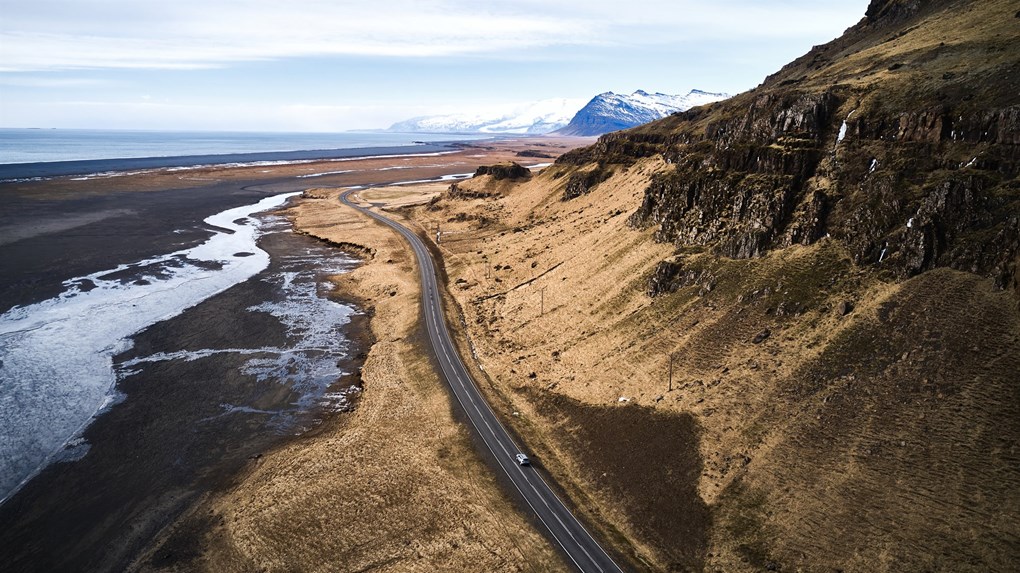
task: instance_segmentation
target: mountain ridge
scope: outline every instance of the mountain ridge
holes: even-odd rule
[[[694,89],[683,95],[674,95],[659,93],[649,93],[642,90],[638,90],[629,95],[617,94],[610,91],[597,95],[575,114],[567,125],[553,132],[557,135],[572,136],[592,136],[630,128],[663,118],[674,113],[685,111],[691,108],[729,98],[729,94],[715,93]]]
[[[1020,472],[1015,445],[1020,439],[1020,284],[1020,55],[1014,45],[1020,29],[1015,2],[1004,0],[876,0],[840,38],[811,49],[746,93],[599,138],[595,144],[566,153],[530,181],[508,184],[484,176],[465,181],[417,214],[422,225],[440,218],[456,241],[446,245],[450,293],[459,303],[473,354],[545,468],[578,489],[593,522],[637,563],[635,571],[1009,571],[1020,558]]]
[[[532,135],[548,133],[567,124],[580,104],[580,100],[574,100],[567,98],[559,98],[538,101],[516,106],[511,109],[486,113],[433,115],[416,117],[392,124],[387,131],[410,133],[432,133],[475,134],[479,133]]]
[[[658,92],[654,93],[638,90],[629,95],[616,94],[610,91],[599,94],[582,106],[582,101],[565,98],[543,100],[520,105],[512,109],[487,113],[435,115],[421,116],[395,123],[386,131],[410,133],[541,135],[590,136],[640,125],[692,107],[726,98],[727,94],[715,93],[694,89],[683,95],[671,95]]]

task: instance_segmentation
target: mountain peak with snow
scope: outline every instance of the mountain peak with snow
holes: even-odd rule
[[[561,98],[543,100],[500,109],[487,113],[465,113],[417,117],[393,124],[388,131],[410,133],[493,134],[537,135],[555,132],[560,135],[590,136],[631,127],[659,119],[673,113],[730,97],[724,94],[693,90],[685,95],[672,95],[638,90],[628,96],[609,91],[598,95],[582,107],[584,100]]]
[[[393,124],[388,131],[411,133],[429,133],[474,134],[480,133],[503,134],[545,134],[565,126],[581,106],[584,100],[564,98],[557,98],[533,102],[487,113],[466,113],[418,117]]]
[[[629,95],[606,92],[595,97],[576,114],[566,126],[556,131],[557,135],[584,136],[593,136],[628,128],[647,123],[690,108],[729,98],[728,94],[707,92],[694,89],[683,95],[673,95],[656,92],[651,94],[643,90],[638,90]]]

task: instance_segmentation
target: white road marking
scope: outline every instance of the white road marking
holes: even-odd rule
[[[350,206],[361,211],[393,228],[409,242],[419,262],[423,287],[422,305],[424,310],[426,297],[433,302],[430,313],[425,313],[426,323],[430,322],[435,335],[428,334],[434,350],[441,348],[446,361],[439,360],[441,369],[455,395],[474,426],[478,429],[485,444],[537,517],[544,523],[552,536],[576,566],[583,571],[588,570],[579,563],[559,535],[565,533],[598,571],[605,571],[578,540],[560,517],[560,510],[570,516],[572,520],[604,554],[605,560],[614,565],[614,570],[620,571],[602,547],[570,512],[544,479],[539,472],[525,473],[523,468],[514,464],[520,478],[524,479],[561,528],[561,534],[557,533],[536,508],[506,467],[510,454],[504,442],[512,444],[516,450],[520,451],[503,424],[495,415],[491,407],[485,400],[481,400],[488,413],[487,417],[476,401],[477,386],[470,382],[475,391],[468,388],[469,375],[458,355],[456,361],[450,356],[451,340],[446,330],[441,305],[435,304],[434,294],[437,290],[434,267],[430,256],[413,233],[395,222],[361,207],[353,205],[345,200],[349,192],[341,195],[341,200]],[[490,443],[493,438],[507,457],[499,457]],[[536,475],[546,490],[543,494],[531,479],[530,475]],[[489,423],[490,416],[503,432],[503,440]],[[476,418],[480,418],[489,431],[488,435],[481,432]],[[474,407],[475,416],[464,402],[462,395],[466,395]],[[550,505],[549,497],[556,500],[557,505]],[[460,391],[452,382],[454,378],[460,385]],[[444,334],[447,342],[443,342]]]

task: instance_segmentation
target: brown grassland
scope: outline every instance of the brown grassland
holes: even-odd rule
[[[990,274],[923,257],[927,266],[907,271],[909,244],[886,262],[836,229],[870,229],[870,215],[886,213],[894,231],[874,230],[876,244],[913,236],[906,214],[939,188],[923,162],[938,154],[938,174],[1003,207],[987,217],[1008,231],[1006,211],[1016,208],[1015,144],[1008,134],[947,141],[933,121],[947,101],[979,120],[985,104],[1007,121],[1016,102],[1016,2],[876,1],[869,10],[875,21],[787,66],[757,91],[608,138],[529,178],[511,180],[485,175],[455,184],[363,190],[361,200],[390,208],[434,241],[448,290],[447,313],[464,357],[497,412],[524,438],[536,461],[553,474],[575,506],[638,569],[662,571],[1010,571],[1020,559],[1020,310],[1016,282],[999,286]],[[356,412],[334,432],[268,455],[230,491],[196,510],[194,518],[209,520],[205,569],[508,570],[563,568],[552,549],[496,488],[420,348],[414,264],[394,234],[339,206],[336,188],[311,192],[291,214],[301,230],[328,240],[362,245],[375,253],[367,264],[339,282],[372,309],[376,341],[365,364],[365,392]],[[719,254],[720,241],[743,235],[757,240],[773,219],[731,216],[733,235],[713,242],[660,241],[656,227],[633,220],[655,182],[672,172],[674,189],[702,176],[701,198],[734,191],[711,177],[728,168],[761,199],[795,178],[782,170],[811,164],[806,198],[822,192],[857,218],[831,216],[832,235],[781,244],[781,235],[736,258]],[[676,212],[661,219],[698,239],[715,230],[667,192]],[[960,223],[959,253],[980,252],[993,233]],[[683,260],[677,288],[650,292],[662,261]],[[868,164],[888,183],[885,196],[869,195]],[[858,110],[845,145],[833,147],[838,126]],[[990,87],[976,99],[965,95],[970,84]],[[788,124],[804,128],[791,138],[783,131]],[[904,141],[883,137],[899,128]]]

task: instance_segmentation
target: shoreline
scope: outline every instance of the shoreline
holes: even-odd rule
[[[97,179],[61,177],[43,180],[0,181],[0,198],[6,206],[0,214],[0,313],[14,306],[26,305],[60,294],[62,280],[141,260],[156,251],[158,244],[169,243],[175,249],[196,245],[210,236],[210,231],[201,221],[211,213],[244,204],[247,199],[317,187],[341,187],[388,184],[414,180],[455,180],[478,165],[513,160],[529,163],[545,161],[523,153],[539,151],[544,155],[554,156],[589,140],[545,137],[486,142],[482,144],[462,143],[440,155],[412,154],[361,157],[268,166],[194,167],[182,172],[166,169],[147,172],[123,172]]]
[[[332,291],[326,297],[351,309],[347,322],[334,325],[343,343],[330,351],[342,373],[319,391],[276,377],[264,380],[250,366],[265,363],[272,348],[286,349],[281,357],[299,357],[296,367],[301,368],[300,349],[308,345],[293,338],[280,316],[250,311],[254,305],[287,305],[293,298],[277,291],[278,275],[294,269],[288,258],[306,256],[309,248],[334,251],[339,259],[353,259],[312,238],[290,231],[276,230],[260,238],[260,247],[274,254],[271,267],[173,318],[158,323],[132,336],[132,348],[114,358],[115,364],[129,364],[130,372],[116,380],[115,390],[122,398],[90,423],[81,435],[89,449],[77,459],[49,465],[0,507],[0,554],[5,562],[30,570],[124,570],[167,524],[176,521],[202,498],[227,489],[267,452],[296,441],[311,440],[337,426],[357,404],[361,391],[360,368],[371,340],[364,309],[343,292]],[[331,271],[313,268],[302,272],[321,276]],[[266,215],[283,219],[280,209]],[[260,351],[251,355],[236,348]]]
[[[308,150],[279,151],[126,158],[71,160],[0,164],[0,183],[24,180],[40,180],[59,177],[100,175],[138,171],[153,171],[167,169],[191,169],[280,165],[351,159],[364,159],[413,155],[420,153],[431,154],[458,151],[458,145],[490,141],[486,139],[473,140],[455,140],[404,145]]]
[[[367,231],[367,237],[348,223],[328,222],[316,233],[297,223],[288,213],[299,207],[287,205],[288,218],[294,221],[294,234],[330,240],[328,244],[370,259],[337,280],[340,286],[330,296],[342,301],[353,301],[360,312],[347,328],[352,343],[360,338],[363,350],[347,358],[365,365],[361,372],[346,376],[337,384],[364,382],[364,391],[357,394],[355,408],[341,415],[331,415],[323,423],[298,436],[287,437],[270,449],[236,452],[237,444],[230,447],[240,464],[219,474],[220,486],[206,481],[196,496],[177,501],[185,504],[174,514],[153,515],[161,526],[150,536],[147,529],[129,546],[114,545],[133,570],[154,570],[169,565],[177,570],[240,568],[279,563],[280,555],[310,563],[334,560],[340,554],[356,569],[396,555],[408,565],[423,557],[433,563],[488,564],[492,570],[519,571],[535,558],[547,564],[539,570],[562,570],[557,554],[506,497],[506,494],[481,465],[468,432],[452,419],[449,396],[419,348],[414,263],[386,230]],[[103,182],[58,180],[0,187],[8,197],[54,197],[78,203],[77,197],[109,197],[116,204],[125,199],[149,203],[183,182],[194,186],[190,194],[171,194],[178,203],[186,198],[223,197],[231,189],[245,194],[268,195],[309,187],[308,182],[332,186],[395,184],[467,172],[466,164],[490,164],[517,157],[516,152],[555,141],[512,142],[509,148],[470,147],[438,159],[406,156],[352,161],[350,172],[321,175],[310,182],[297,177],[331,164],[290,165],[268,171],[253,168],[210,168],[196,171],[202,179],[178,178],[179,174],[156,173],[121,177]],[[306,529],[325,517],[332,524],[327,544],[318,539],[319,529]],[[274,535],[301,535],[299,543],[274,545]],[[143,404],[132,398],[123,403],[137,411]],[[64,474],[80,461],[52,471]],[[529,164],[539,161],[522,155],[517,160]],[[30,247],[34,238],[12,244]],[[347,547],[362,557],[355,557],[338,548]],[[76,518],[90,524],[98,516]],[[46,495],[63,496],[62,487]],[[287,499],[286,507],[278,507],[275,500]],[[103,221],[77,229],[104,226]],[[41,516],[48,513],[44,507],[37,510]],[[66,235],[60,228],[49,233]],[[54,551],[61,545],[45,545]]]

